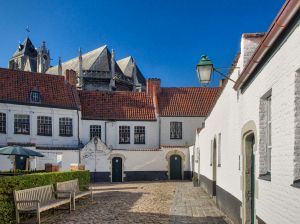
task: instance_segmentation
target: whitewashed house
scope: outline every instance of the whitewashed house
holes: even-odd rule
[[[68,152],[78,150],[79,140],[79,124],[81,119],[80,104],[76,89],[69,81],[62,76],[55,76],[51,75],[27,72],[15,71],[7,69],[0,69],[0,145],[2,146],[18,144],[36,149],[43,149],[43,151],[48,157],[36,159],[46,162],[50,156],[52,162],[61,162],[62,158],[68,159]],[[17,169],[32,168],[44,168],[44,166],[39,167],[36,160],[31,160],[32,165],[26,164],[26,157],[17,157],[17,164],[15,164]],[[1,160],[0,165],[0,170],[7,170],[12,169],[14,165],[11,160],[4,156],[0,156]],[[63,164],[63,169],[67,169],[68,165]],[[60,150],[65,148],[65,151]]]
[[[241,42],[241,53],[237,55],[229,77],[237,82],[228,81],[213,109],[205,121],[205,127],[197,131],[196,141],[194,153],[194,172],[199,175],[201,185],[210,195],[214,197],[218,206],[237,223],[284,223],[295,224],[300,222],[300,175],[299,130],[300,57],[300,0],[287,0],[266,34],[243,34]]]
[[[190,157],[188,147],[194,143],[194,133],[197,127],[202,125],[204,118],[207,114],[218,96],[220,88],[161,88],[159,79],[149,79],[147,82],[147,92],[131,92],[79,91],[80,100],[82,108],[82,140],[85,145],[94,136],[99,137],[106,147],[102,146],[104,153],[100,150],[96,151],[96,157],[94,149],[99,147],[98,145],[90,144],[81,150],[82,163],[90,170],[94,181],[121,181],[144,180],[173,179],[187,179],[191,178],[191,170]],[[189,105],[189,109],[185,108]]]
[[[159,79],[148,79],[146,92],[117,91],[76,90],[77,76],[73,70],[66,70],[65,76],[36,73],[5,69],[0,69],[0,83],[5,88],[0,88],[0,128],[0,146],[17,144],[37,150],[46,156],[41,158],[23,158],[21,166],[19,159],[15,165],[13,157],[0,156],[0,170],[7,170],[17,168],[44,169],[46,163],[59,163],[62,170],[69,170],[72,164],[84,164],[86,168],[91,171],[92,181],[117,181],[172,179],[189,179],[191,175],[191,168],[189,146],[194,145],[195,138],[194,133],[197,127],[201,127],[204,120],[219,94],[221,88],[161,88]]]

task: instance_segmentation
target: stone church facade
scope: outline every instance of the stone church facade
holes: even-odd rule
[[[114,50],[110,51],[106,45],[103,46],[89,52],[83,54],[80,48],[78,56],[63,63],[60,58],[57,66],[50,66],[50,52],[47,48],[45,42],[43,42],[40,48],[36,49],[30,39],[27,37],[22,44],[21,42],[9,62],[9,69],[42,73],[57,75],[61,75],[65,74],[66,70],[74,70],[77,74],[77,83],[76,85],[78,89],[87,90],[123,91],[136,91],[140,92],[145,90],[146,80],[139,68],[136,64],[134,59],[130,56],[120,60],[116,61]]]

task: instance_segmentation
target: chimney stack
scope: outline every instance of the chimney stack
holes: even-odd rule
[[[146,92],[147,94],[148,95],[152,97],[155,109],[156,114],[160,113],[159,112],[158,101],[158,95],[161,91],[161,86],[160,88],[161,82],[161,80],[157,78],[151,78],[147,80]]]
[[[246,66],[249,61],[264,37],[265,33],[248,33],[242,35],[241,46],[241,55],[242,65],[241,71]]]
[[[70,84],[74,86],[76,86],[77,82],[77,75],[76,71],[67,69],[65,72],[65,80]]]

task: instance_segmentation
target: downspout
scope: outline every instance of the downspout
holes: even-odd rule
[[[79,115],[80,105],[77,105],[76,100],[74,93],[74,91],[77,91],[75,86],[74,86],[69,83],[71,85],[72,89],[72,94],[74,101],[76,105],[77,117],[77,133],[78,149],[78,162],[80,165],[81,161],[81,154],[80,149],[79,147],[81,146],[80,135],[79,130],[80,132],[79,121]]]
[[[81,146],[80,137],[79,130],[80,132],[79,121],[79,111],[77,108],[77,124],[78,122],[77,128],[77,132],[78,146]],[[78,156],[79,156],[78,160],[79,162],[77,163],[81,164],[81,150],[82,149],[78,148]]]
[[[159,149],[161,146],[161,119],[159,115],[157,115],[158,121],[159,125],[158,123],[159,127]]]

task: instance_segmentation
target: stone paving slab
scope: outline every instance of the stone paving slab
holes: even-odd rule
[[[76,204],[76,210],[70,214],[65,211],[55,211],[54,216],[51,212],[42,214],[42,223],[49,224],[74,224],[80,223],[84,224],[113,223],[117,224],[142,223],[165,224],[182,223],[221,224],[230,223],[230,220],[226,218],[222,212],[218,210],[211,198],[199,187],[193,187],[191,182],[166,182],[134,182],[118,184],[98,184],[94,187],[98,190],[94,196],[93,204],[89,199],[80,199]]]

